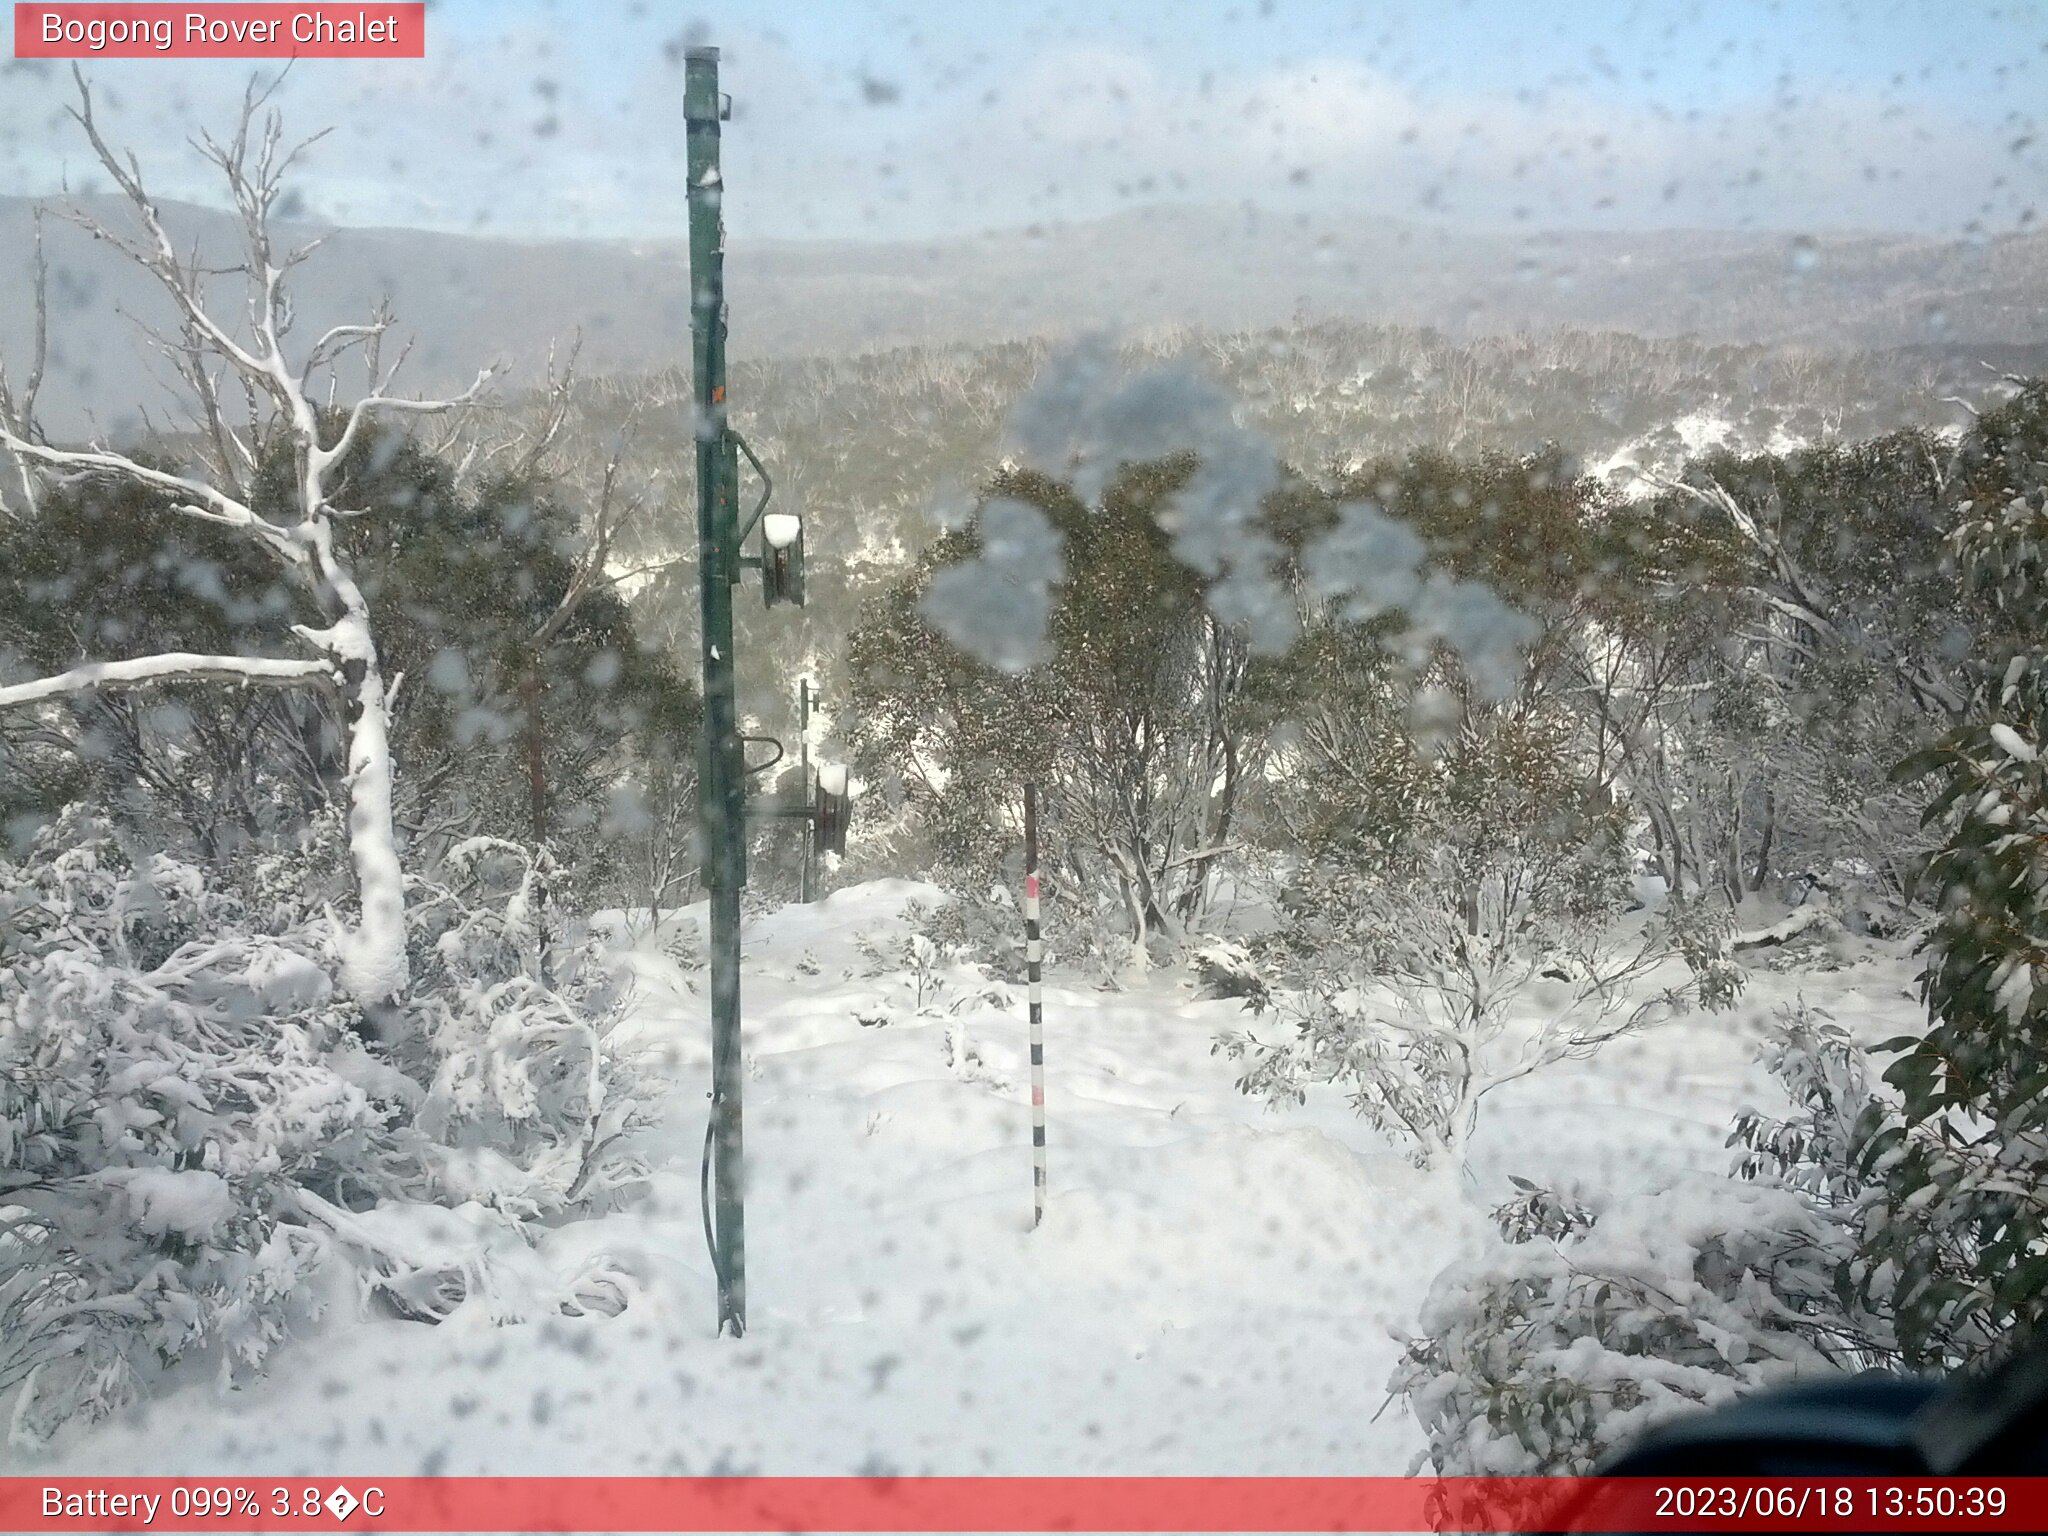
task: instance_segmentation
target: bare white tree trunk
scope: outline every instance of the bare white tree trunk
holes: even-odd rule
[[[393,833],[393,775],[389,743],[389,698],[377,661],[366,606],[354,582],[343,577],[345,617],[326,632],[326,649],[340,660],[349,688],[348,743],[349,843],[359,896],[360,922],[344,949],[343,986],[361,1000],[384,1000],[398,993],[410,979],[405,945],[403,876]]]
[[[309,347],[295,369],[280,345],[292,321],[283,281],[314,247],[278,254],[269,225],[287,170],[306,145],[286,148],[276,112],[259,115],[269,94],[251,87],[228,145],[203,137],[200,148],[225,177],[240,217],[249,319],[240,330],[218,319],[204,298],[205,267],[179,258],[131,157],[118,156],[96,129],[90,90],[74,69],[80,99],[72,114],[137,218],[142,237],[126,238],[76,209],[64,215],[123,252],[160,283],[181,315],[182,340],[160,344],[195,394],[193,428],[214,446],[215,483],[153,469],[102,445],[64,450],[38,440],[18,409],[0,411],[0,446],[44,476],[127,481],[165,494],[169,513],[231,528],[263,547],[330,620],[324,628],[297,626],[293,632],[319,659],[288,661],[172,655],[93,665],[0,692],[0,704],[29,702],[103,686],[213,676],[252,682],[338,677],[348,703],[349,839],[361,920],[344,944],[342,984],[365,1005],[386,1002],[408,985],[403,879],[394,833],[388,689],[380,669],[369,606],[335,544],[335,520],[351,514],[332,505],[332,478],[378,417],[444,414],[475,399],[496,370],[485,369],[465,394],[448,400],[412,400],[387,393],[405,356],[380,371],[380,343],[394,321],[383,308],[367,323],[332,327]],[[290,435],[299,471],[292,521],[275,521],[254,511],[246,484],[259,459],[254,444],[271,423]],[[315,376],[353,350],[363,354],[371,390],[346,410],[328,444],[314,400]],[[225,421],[211,377],[216,365],[239,377],[252,401],[268,401],[273,422],[251,421],[246,437]]]

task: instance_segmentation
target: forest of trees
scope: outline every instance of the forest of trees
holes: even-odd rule
[[[1322,481],[1291,475],[1260,509],[1298,605],[1292,642],[1263,654],[1214,612],[1207,580],[1172,555],[1171,508],[1191,461],[1125,466],[1092,504],[1032,471],[994,479],[978,519],[938,541],[853,638],[854,726],[866,771],[902,795],[893,852],[956,893],[945,937],[996,964],[1015,963],[986,893],[1016,841],[1017,785],[1043,786],[1054,952],[1111,980],[1181,958],[1282,1026],[1225,1039],[1246,1091],[1288,1103],[1327,1083],[1424,1164],[1458,1161],[1487,1092],[1679,1011],[1728,1007],[1741,988],[1744,952],[1838,931],[1922,939],[1931,1030],[1870,1056],[1838,1026],[1805,1011],[1779,1021],[1769,1062],[1794,1108],[1786,1120],[1751,1111],[1733,1127],[1743,1178],[1689,1194],[1684,1272],[1643,1274],[1657,1201],[1599,1209],[1530,1184],[1498,1213],[1521,1258],[1446,1274],[1393,1388],[1416,1407],[1441,1471],[1579,1470],[1675,1408],[1816,1367],[1952,1367],[1996,1358],[2039,1329],[2048,1288],[2048,1108],[2041,659],[2048,385],[2017,382],[1956,441],[1913,430],[1785,455],[1703,455],[1651,496],[1623,500],[1554,451],[1462,458],[1417,451]],[[1041,654],[988,658],[953,645],[930,598],[936,581],[1016,534],[1021,503],[1058,537]],[[1460,641],[1442,614],[1476,585],[1521,617],[1510,661]],[[1263,899],[1275,919],[1241,943],[1204,940],[1241,903]],[[1674,955],[1691,980],[1645,995],[1637,983]],[[1745,932],[1748,914],[1791,908],[1792,918]]]
[[[697,694],[664,652],[643,643],[606,570],[609,541],[626,515],[611,454],[585,498],[561,452],[563,378],[524,422],[397,392],[386,310],[297,345],[284,278],[311,253],[273,246],[273,219],[295,151],[254,86],[230,140],[203,142],[242,219],[241,292],[170,242],[136,167],[102,139],[82,80],[76,123],[131,208],[132,231],[90,226],[156,280],[183,323],[160,347],[187,390],[190,419],[143,445],[53,443],[36,421],[48,314],[38,272],[36,355],[0,389],[0,446],[8,460],[0,545],[0,1372],[16,1442],[119,1408],[187,1356],[213,1354],[231,1379],[254,1371],[346,1272],[395,1315],[438,1319],[486,1280],[476,1259],[405,1216],[468,1207],[513,1250],[536,1223],[597,1206],[643,1178],[654,1082],[647,1063],[614,1042],[621,986],[588,914],[619,888],[657,827],[649,806],[687,798]],[[527,1303],[540,1316],[620,1306],[616,1287],[595,1270]],[[337,405],[342,363],[362,363],[366,390]]]
[[[933,880],[950,895],[933,939],[1005,970],[1017,964],[1013,887],[1021,786],[1042,789],[1052,962],[1119,985],[1189,964],[1255,1013],[1217,1048],[1239,1063],[1242,1089],[1284,1105],[1331,1085],[1420,1165],[1460,1167],[1489,1093],[1659,1020],[1733,1003],[1746,951],[1836,928],[1901,939],[1922,932],[1926,951],[1924,1036],[1895,1041],[1879,1061],[1811,1015],[1783,1020],[1772,1064],[1792,1103],[1732,1128],[1744,1175],[1689,1209],[1702,1236],[1663,1290],[1615,1259],[1632,1222],[1657,1218],[1530,1187],[1501,1210],[1518,1258],[1443,1278],[1396,1380],[1444,1469],[1578,1467],[1670,1405],[1814,1364],[1950,1366],[1998,1356],[2037,1328],[2048,1295],[2048,384],[2008,380],[1966,429],[1865,435],[1811,422],[1818,445],[1781,452],[1712,450],[1646,471],[1646,495],[1590,474],[1563,429],[1492,448],[1429,424],[1431,448],[1311,434],[1278,445],[1237,424],[1224,389],[1154,359],[1163,371],[1101,396],[1140,450],[1051,427],[1044,400],[1014,409],[987,383],[924,356],[926,402],[970,422],[951,463],[891,459],[857,615],[799,638],[827,687],[836,726],[873,791],[854,855],[833,874]],[[211,155],[242,217],[251,321],[173,247],[131,165],[100,139],[83,90],[78,121],[140,232],[108,232],[163,287],[184,325],[163,346],[193,413],[143,444],[55,443],[37,427],[37,360],[0,386],[0,1392],[15,1390],[14,1429],[29,1438],[147,1391],[154,1373],[203,1348],[257,1371],[340,1264],[397,1317],[442,1318],[481,1280],[378,1212],[473,1205],[518,1244],[535,1224],[593,1208],[646,1177],[655,1067],[614,1040],[621,997],[593,918],[683,904],[698,705],[676,595],[695,578],[644,523],[687,503],[675,442],[633,435],[661,382],[637,394],[564,379],[525,413],[408,398],[380,355],[393,316],[337,327],[301,348],[281,280],[305,254],[272,248],[270,219],[292,160],[259,95]],[[1435,411],[1500,386],[1422,337],[1377,334]],[[1607,386],[1641,361],[1624,341],[1557,343],[1597,411],[1636,430],[1635,407]],[[917,419],[868,434],[791,417],[770,431],[817,438],[817,463],[904,447]],[[598,1261],[530,1315],[615,1310],[624,1303]],[[977,445],[1026,408],[1066,463],[1026,462]],[[953,525],[927,540],[907,521],[912,502],[952,480]],[[1565,1351],[1602,1357],[1598,1388],[1558,1370]],[[1155,428],[1199,417],[1210,434],[1186,452]],[[353,404],[336,403],[345,359],[367,366]],[[1529,372],[1532,352],[1502,344],[1486,362]],[[1029,348],[991,355],[1030,378]]]

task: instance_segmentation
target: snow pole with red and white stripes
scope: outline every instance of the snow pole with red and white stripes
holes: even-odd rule
[[[1036,785],[1027,783],[1024,788],[1025,844],[1025,912],[1033,1151],[1034,1229],[1042,1222],[1047,1194],[1047,1175],[1042,1013],[1042,941],[1040,929]]]

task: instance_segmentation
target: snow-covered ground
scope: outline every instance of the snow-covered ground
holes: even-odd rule
[[[1332,1096],[1283,1113],[1241,1096],[1211,1041],[1247,1021],[1233,1003],[1199,1000],[1175,974],[1118,994],[1049,979],[1046,1018],[1052,1199],[1046,1226],[1032,1233],[1024,1009],[955,968],[918,1015],[907,974],[877,974],[855,941],[902,939],[901,906],[929,889],[882,881],[759,920],[746,935],[749,1333],[742,1342],[713,1337],[714,1296],[696,1196],[708,1059],[704,982],[643,943],[636,1029],[673,1060],[672,1166],[632,1208],[559,1230],[537,1257],[567,1272],[601,1256],[634,1287],[622,1313],[503,1326],[465,1312],[443,1326],[337,1316],[279,1358],[267,1382],[229,1395],[199,1380],[37,1458],[39,1470],[100,1474],[709,1473],[1367,1473],[1404,1471],[1421,1438],[1397,1405],[1381,1412],[1396,1339],[1438,1268],[1485,1241],[1508,1173],[1628,1191],[1679,1168],[1724,1169],[1731,1113],[1770,1092],[1750,1061],[1759,1014],[1799,993],[1871,1039],[1901,1032],[1920,1018],[1903,949],[1858,940],[1840,970],[1756,974],[1737,1014],[1693,1017],[1490,1098],[1466,1175],[1418,1173]],[[947,1064],[948,1009],[957,1002],[979,1065]]]

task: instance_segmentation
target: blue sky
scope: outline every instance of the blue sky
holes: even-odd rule
[[[282,95],[293,127],[335,129],[310,159],[302,190],[314,210],[346,222],[419,225],[517,235],[673,236],[681,227],[678,46],[687,39],[718,42],[739,113],[726,141],[735,234],[897,239],[1099,215],[1159,201],[1257,202],[1313,221],[1376,215],[1506,226],[1898,227],[1965,236],[2032,226],[2048,169],[2035,122],[2048,89],[2048,9],[2041,5],[1767,3],[1308,3],[865,3],[625,4],[442,0],[430,9],[428,59],[417,63],[310,61],[297,66]],[[231,111],[244,71],[231,63],[149,60],[94,65],[114,120],[167,195],[204,195],[208,185],[180,141]],[[16,63],[0,77],[0,192],[47,192],[87,171],[60,119],[62,73]]]

